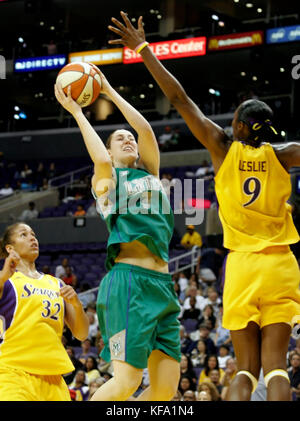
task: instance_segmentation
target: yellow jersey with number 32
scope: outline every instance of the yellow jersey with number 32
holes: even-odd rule
[[[292,219],[291,212],[291,207],[287,202],[291,194],[291,183],[289,174],[280,163],[271,144],[265,143],[256,148],[235,140],[231,145],[227,154],[215,178],[215,188],[219,206],[219,214],[224,234],[224,247],[231,250],[249,252],[257,252],[272,246],[293,244],[299,242],[299,236]]]
[[[74,367],[61,341],[64,323],[64,299],[59,295],[60,281],[51,275],[43,275],[38,279],[31,278],[18,271],[10,279],[5,282],[0,300],[0,365],[22,370],[32,374],[47,375],[55,375],[73,372]]]

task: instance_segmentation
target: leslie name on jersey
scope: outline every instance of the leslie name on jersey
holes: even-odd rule
[[[249,161],[239,160],[239,169],[240,171],[255,172],[265,172],[267,171],[266,166],[266,161]]]

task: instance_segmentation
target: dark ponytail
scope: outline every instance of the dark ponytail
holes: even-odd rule
[[[248,126],[250,133],[249,140],[254,140],[258,145],[263,141],[267,141],[278,140],[279,135],[273,126],[272,120],[273,118],[273,112],[271,108],[264,102],[257,100],[248,100],[239,105],[238,111],[237,120],[242,122]]]
[[[6,228],[3,234],[2,238],[0,238],[0,257],[1,259],[5,259],[8,255],[6,248],[5,249],[6,245],[11,244],[12,237],[15,230],[21,223],[22,222],[18,222],[7,227]]]

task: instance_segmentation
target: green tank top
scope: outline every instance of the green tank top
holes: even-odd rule
[[[116,183],[116,188],[109,193],[108,197],[103,195],[98,199],[92,189],[93,195],[96,201],[97,211],[106,223],[109,231],[109,237],[107,245],[106,270],[111,270],[120,251],[120,243],[127,243],[137,240],[142,243],[155,255],[168,263],[169,257],[168,250],[174,227],[174,216],[167,196],[159,179],[143,169],[129,168],[114,168],[114,176]]]

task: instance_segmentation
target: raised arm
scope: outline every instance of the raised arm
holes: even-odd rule
[[[11,251],[7,257],[5,259],[3,267],[1,271],[0,272],[0,299],[1,299],[5,282],[13,275],[20,260],[20,256],[15,251]]]
[[[146,66],[164,93],[183,118],[193,134],[210,152],[214,166],[224,159],[227,152],[226,136],[222,128],[213,122],[205,116],[191,98],[187,94],[179,82],[161,63],[156,57],[148,45],[142,49],[140,53]],[[143,28],[142,17],[138,19],[138,29],[134,28],[127,16],[124,12],[120,12],[125,24],[125,25],[113,17],[112,20],[116,27],[110,26],[108,28],[120,36],[118,39],[109,41],[110,44],[122,44],[134,50],[139,45],[145,42],[145,36]]]
[[[295,167],[300,166],[300,143],[294,142],[289,142],[291,143],[272,145],[279,160],[284,167],[287,171],[292,167]]]
[[[152,174],[157,176],[159,175],[160,155],[156,138],[151,126],[145,118],[130,104],[114,90],[107,80],[102,72],[98,68],[98,71],[101,77],[102,85],[102,92],[106,94],[119,109],[129,124],[138,134],[138,148],[141,161],[147,170]]]
[[[94,190],[98,196],[107,191],[109,187],[108,185],[112,179],[112,163],[110,157],[104,144],[94,129],[84,115],[81,107],[71,98],[71,88],[69,85],[67,97],[60,85],[55,85],[55,95],[59,103],[68,111],[72,114],[78,125],[82,135],[89,154],[94,164],[94,174],[92,182]]]

